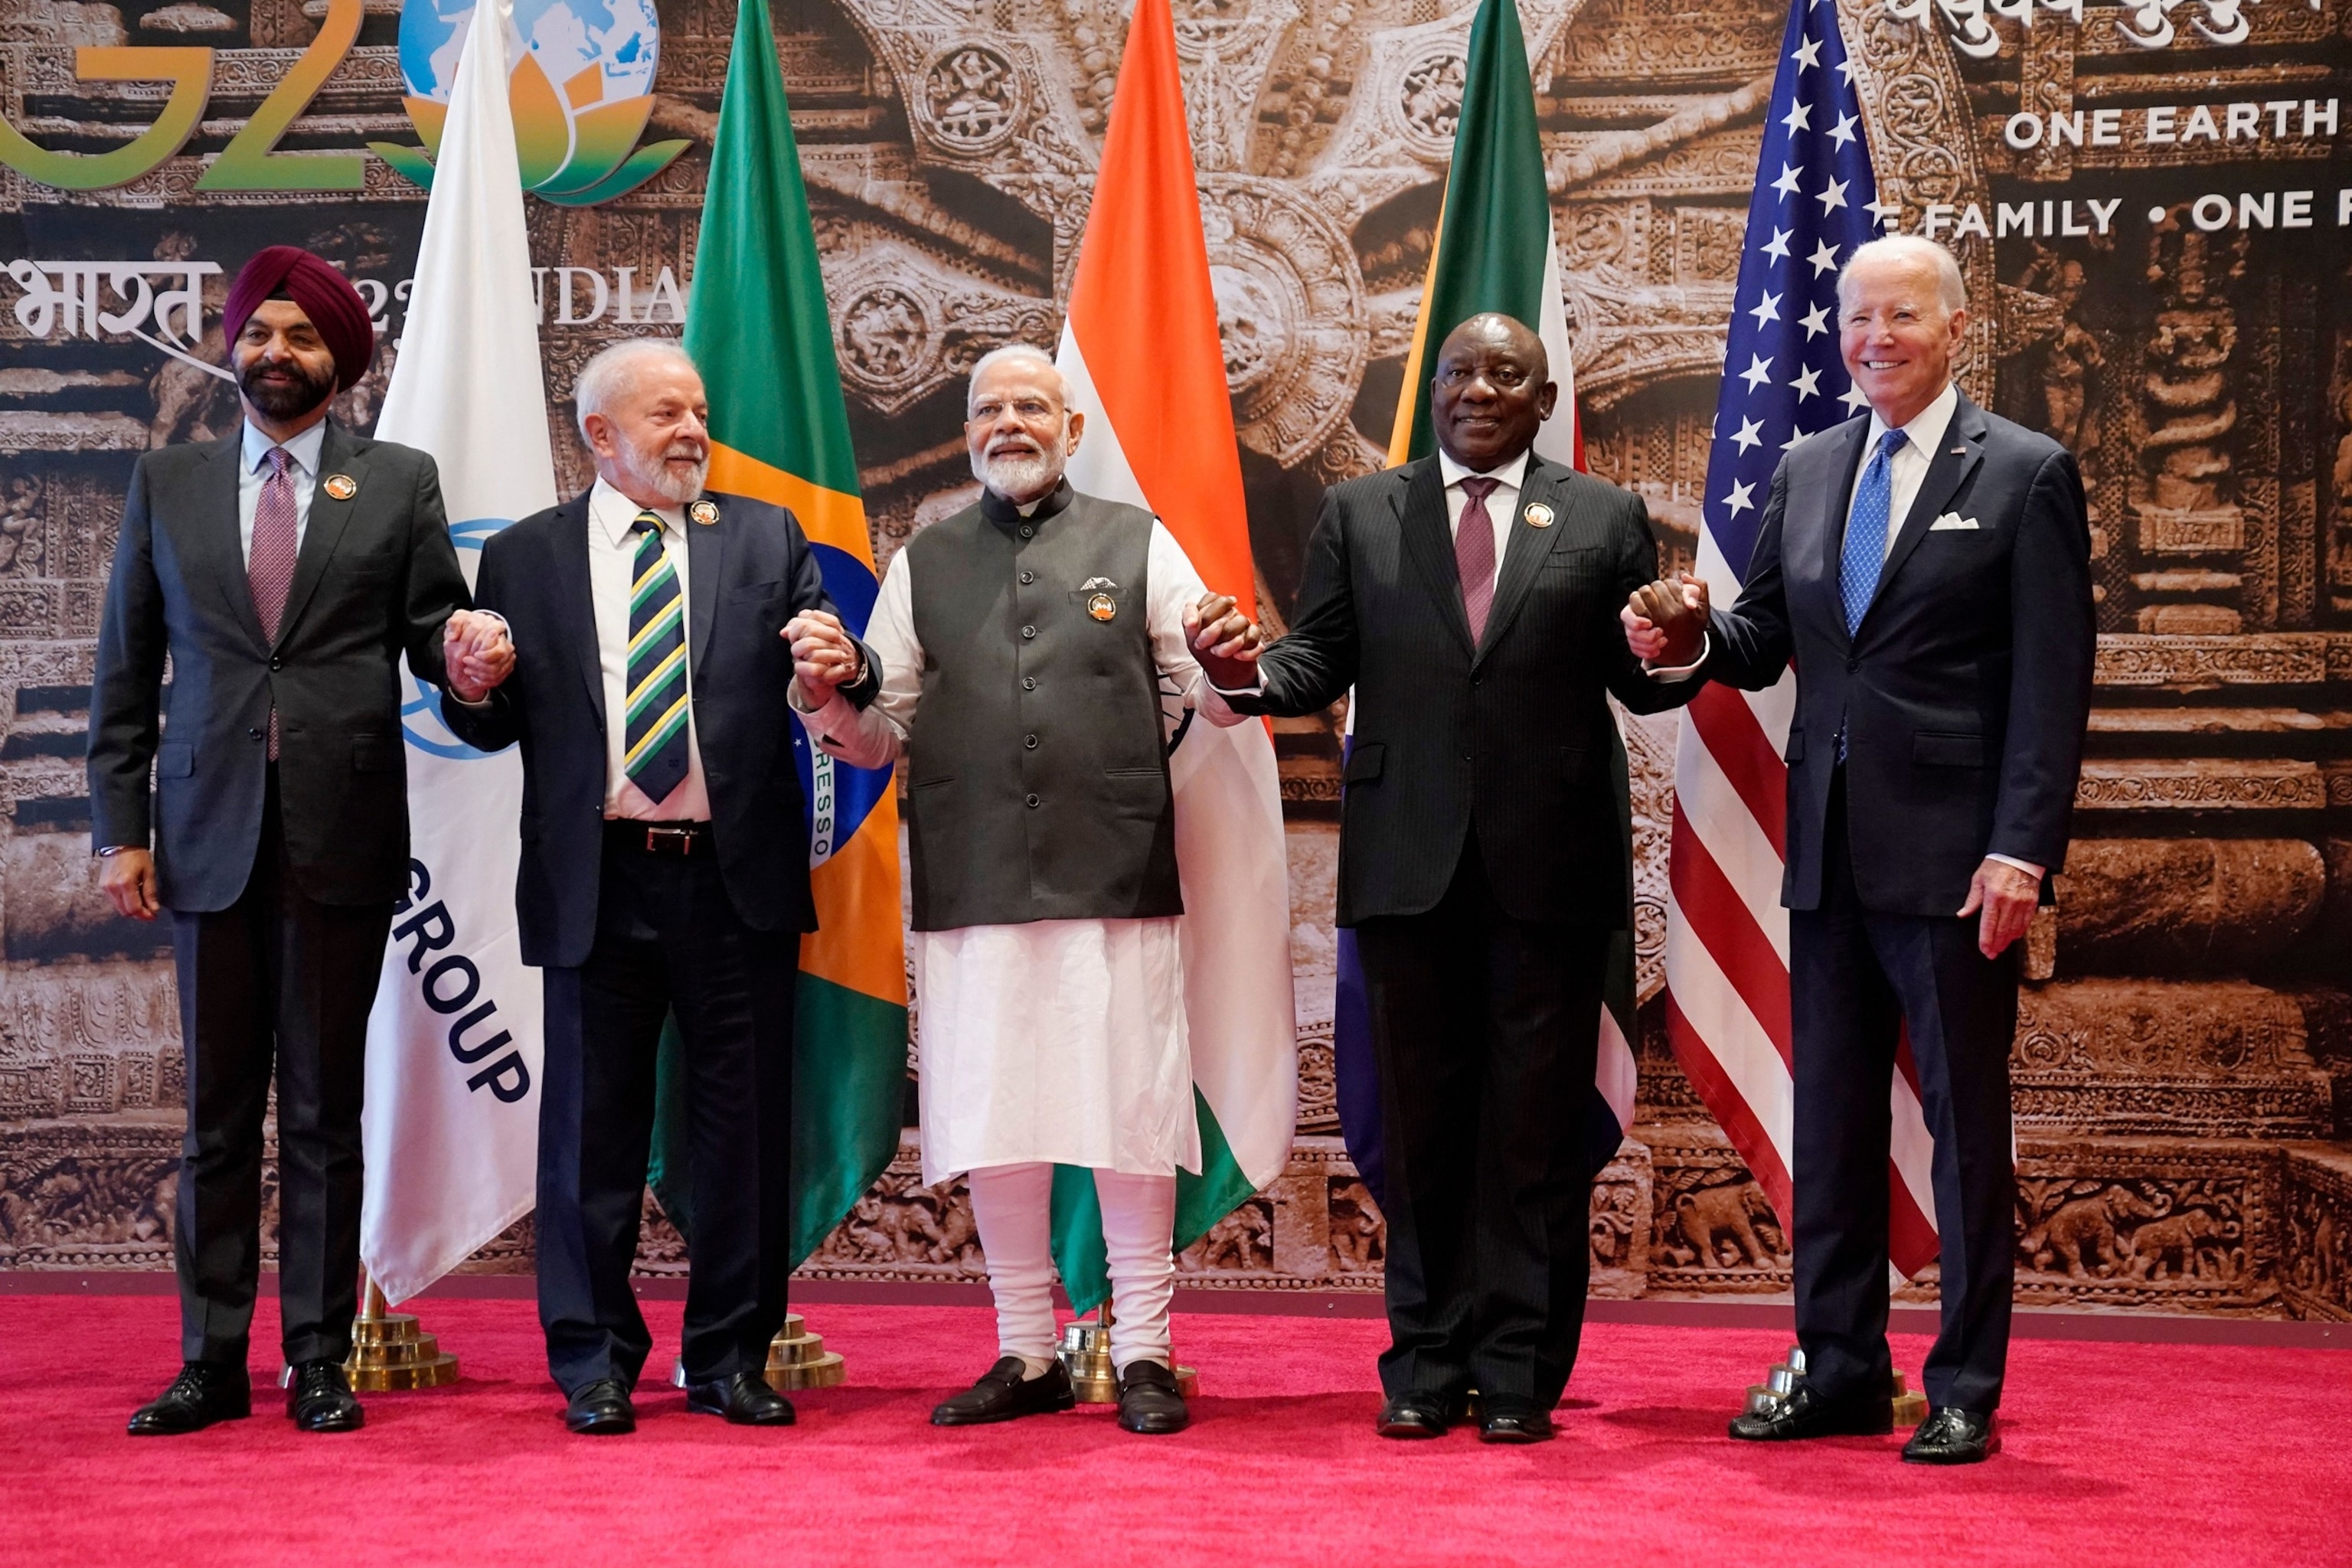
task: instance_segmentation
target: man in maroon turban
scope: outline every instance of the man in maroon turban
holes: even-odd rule
[[[170,911],[182,1016],[188,1112],[173,1238],[183,1310],[182,1372],[131,1420],[132,1435],[179,1434],[250,1413],[247,1341],[257,1280],[263,1121],[275,1067],[280,1177],[280,1291],[288,1414],[304,1432],[352,1431],[364,1421],[343,1373],[354,1318],[362,1185],[361,1111],[366,1026],[393,910],[409,883],[400,657],[416,679],[477,701],[507,675],[514,658],[501,620],[475,613],[451,543],[431,457],[344,430],[327,416],[330,399],[365,374],[374,340],[365,304],[337,268],[308,251],[276,246],[256,255],[231,287],[225,331],[245,420],[226,440],[150,450],[133,468],[102,622],[92,699],[88,765],[100,886],[121,915],[148,921]],[[159,724],[166,659],[174,672],[168,730]]]

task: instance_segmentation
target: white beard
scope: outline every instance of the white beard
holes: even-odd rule
[[[1043,452],[1033,455],[974,456],[971,465],[974,474],[987,488],[1008,500],[1019,499],[1019,505],[1042,497],[1057,486],[1066,464],[1066,443],[1058,438]]]
[[[709,466],[707,458],[695,465],[689,475],[680,478],[659,456],[629,449],[621,465],[634,486],[641,486],[680,506],[698,499],[705,488]]]

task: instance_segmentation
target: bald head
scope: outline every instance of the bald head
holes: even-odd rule
[[[1451,458],[1474,471],[1486,472],[1507,464],[1528,449],[1554,405],[1558,390],[1549,376],[1548,355],[1538,335],[1525,323],[1500,312],[1483,312],[1467,319],[1447,334],[1438,350],[1432,383],[1432,421],[1439,446]]]

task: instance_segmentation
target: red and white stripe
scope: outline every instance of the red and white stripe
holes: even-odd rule
[[[1786,766],[1781,758],[1795,704],[1794,671],[1766,691],[1748,693],[1710,683],[1685,710],[1678,743],[1665,963],[1667,1023],[1673,1049],[1696,1090],[1787,1226],[1790,1222],[1793,1084],[1788,913],[1779,902],[1785,860]],[[1937,1258],[1929,1136],[1921,1109],[1916,1068],[1906,1039],[1891,1085],[1890,1258],[1898,1273],[1914,1276]],[[1696,573],[1711,584],[1738,585],[1711,533],[1702,531]]]

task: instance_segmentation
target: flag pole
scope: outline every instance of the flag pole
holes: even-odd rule
[[[352,1327],[352,1347],[343,1370],[353,1391],[377,1392],[442,1387],[457,1383],[459,1373],[458,1357],[440,1351],[436,1335],[423,1331],[415,1314],[391,1312],[387,1300],[371,1274],[362,1269],[360,1310]]]

